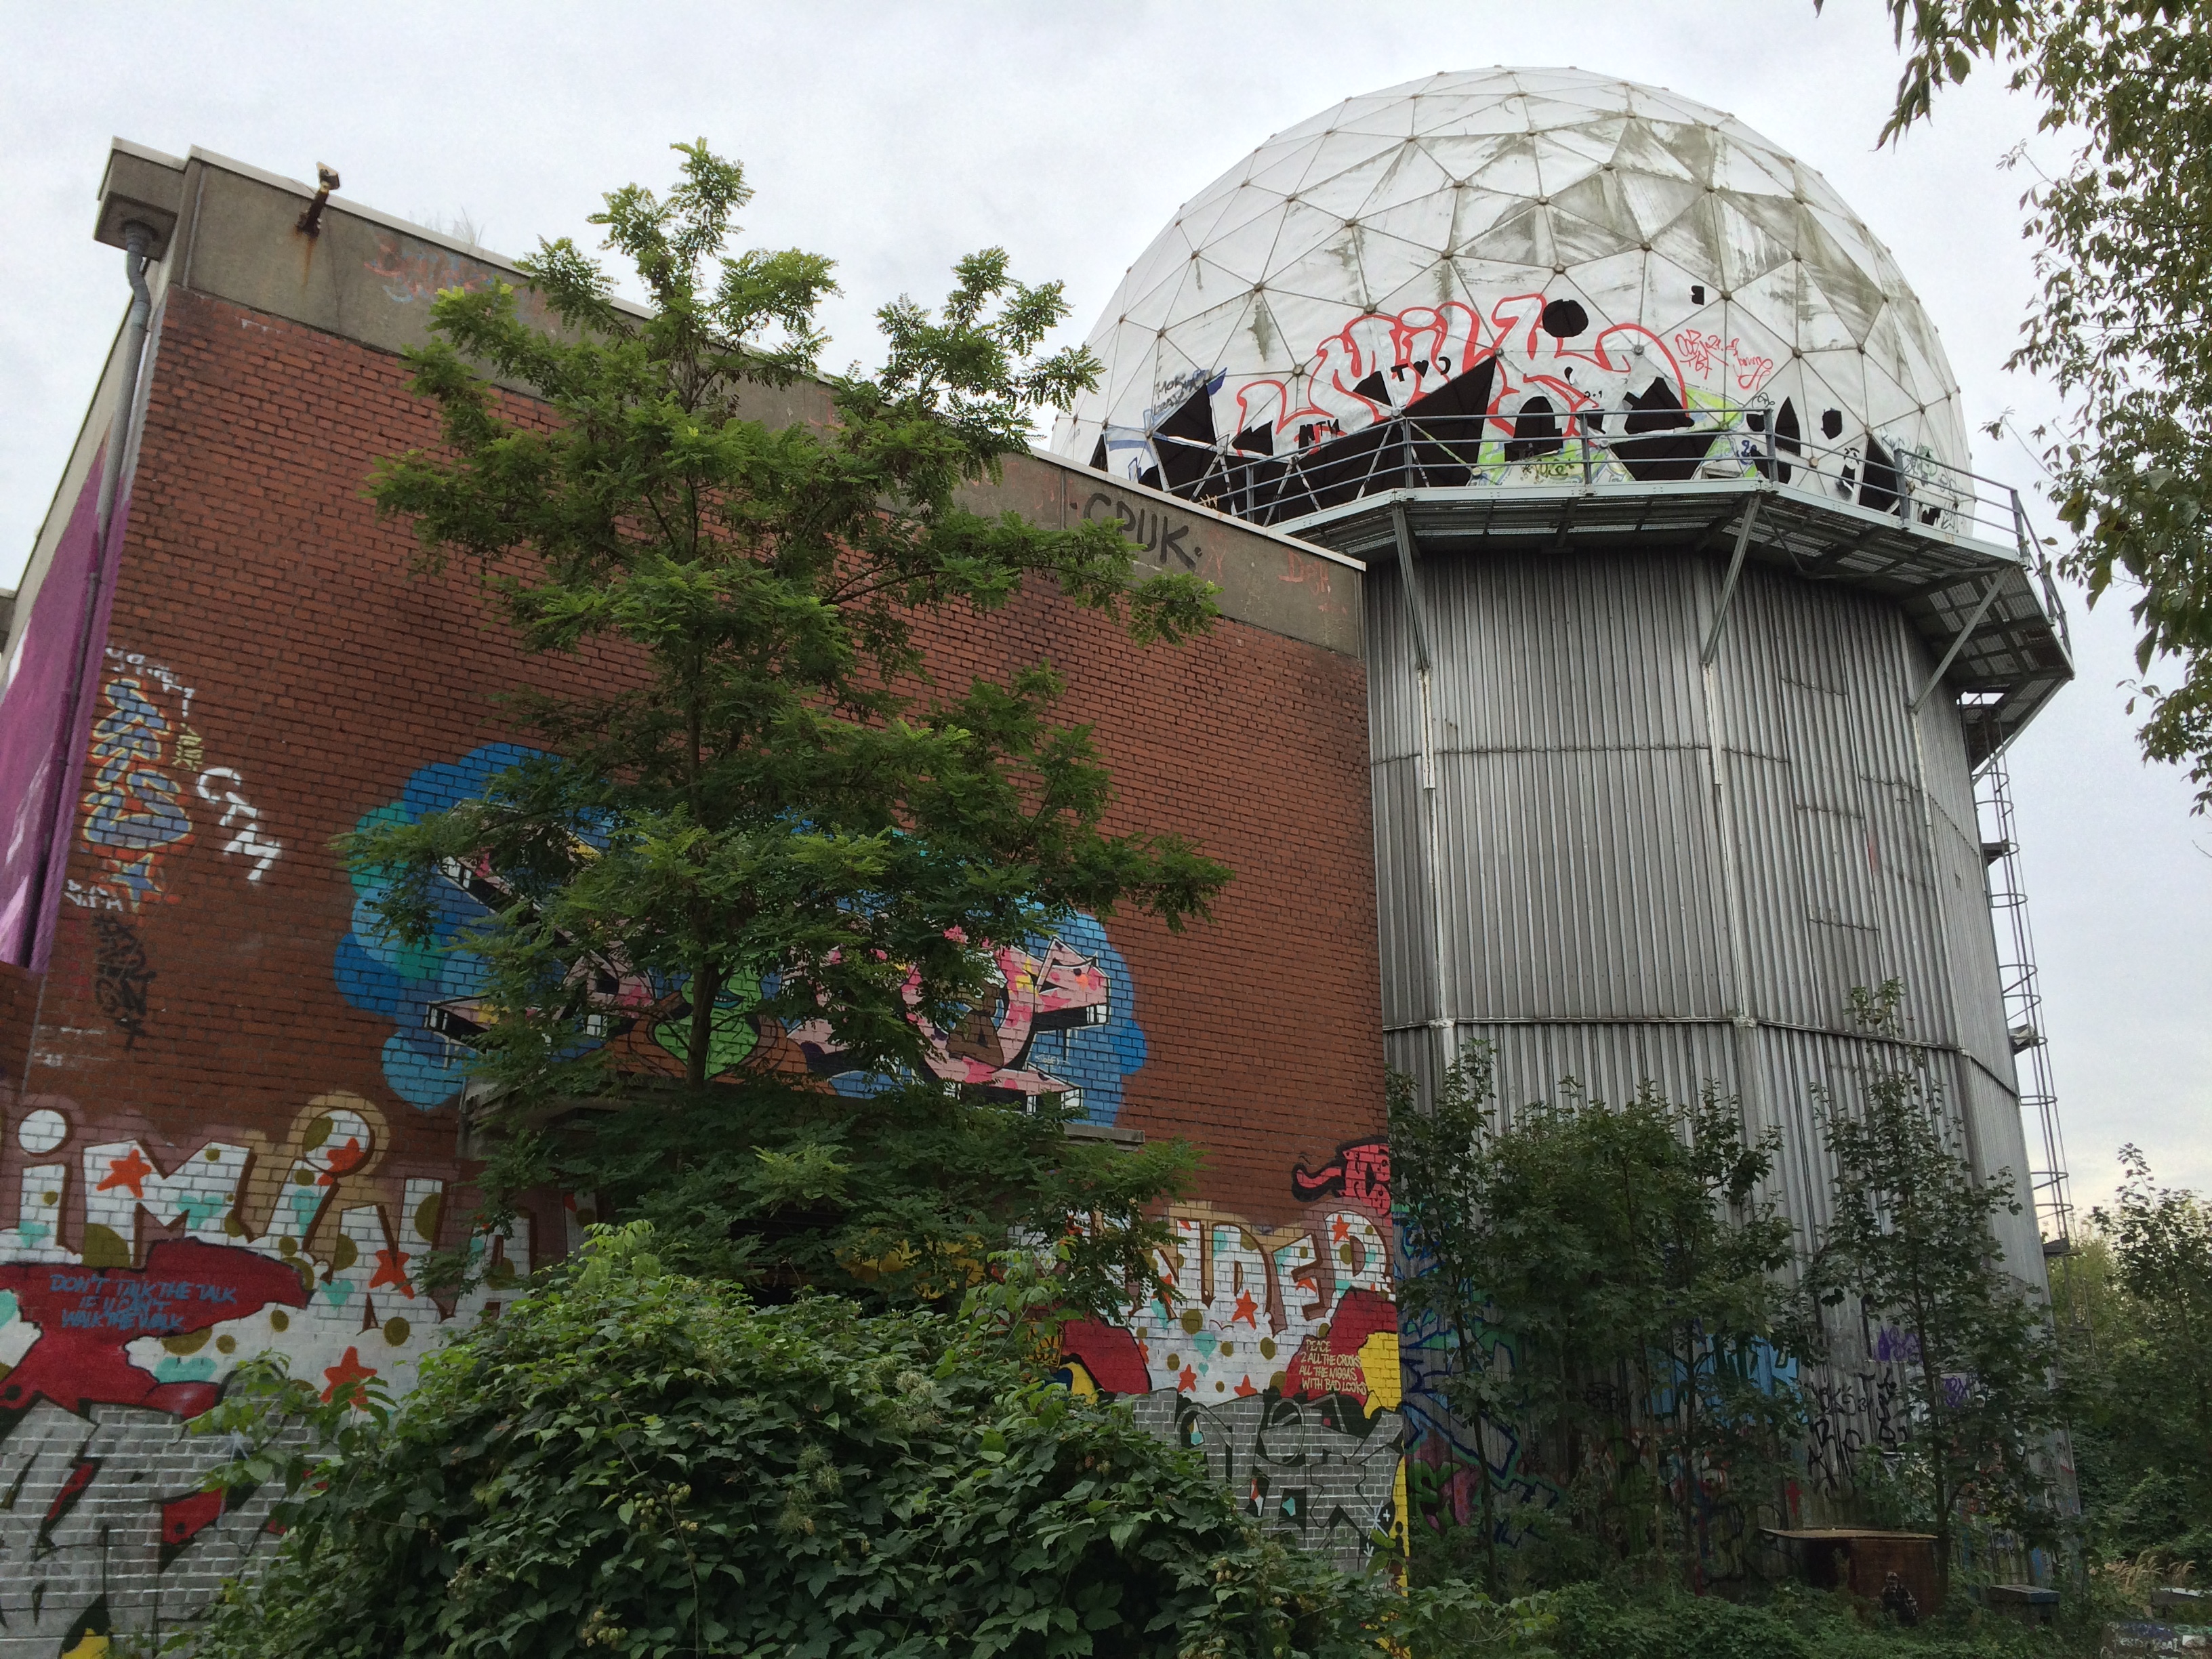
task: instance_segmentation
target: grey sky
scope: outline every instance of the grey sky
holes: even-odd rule
[[[434,222],[469,219],[488,246],[519,253],[541,235],[578,234],[604,189],[670,178],[669,141],[702,136],[745,162],[760,196],[744,218],[754,240],[810,247],[838,259],[847,295],[830,307],[834,362],[873,356],[872,307],[902,291],[933,298],[961,252],[1003,243],[1024,276],[1066,279],[1079,339],[1129,262],[1185,199],[1272,132],[1342,98],[1437,70],[1498,63],[1568,64],[1664,85],[1732,112],[1825,173],[1896,255],[1942,332],[1975,422],[2013,408],[2028,428],[2057,410],[2050,391],[2002,369],[2033,280],[2016,203],[2026,176],[1997,170],[1997,157],[2032,133],[2034,110],[1984,73],[1898,149],[1873,149],[1897,70],[1886,23],[1875,0],[1834,0],[1817,20],[1805,0],[1666,4],[1184,4],[427,5],[0,5],[0,101],[12,140],[0,181],[0,280],[15,298],[0,320],[0,585],[12,584],[46,506],[125,301],[119,256],[90,241],[94,194],[111,133],[179,155],[193,144],[301,179],[320,160],[341,169],[345,198]],[[2131,632],[2119,603],[2087,612],[2074,599],[2080,676],[2017,746],[2014,765],[2057,1077],[2078,1194],[2105,1194],[2120,1141],[2141,1142],[2168,1179],[2212,1189],[2207,929],[2212,920],[2212,825],[2190,817],[2186,781],[2137,760],[2125,706]],[[2036,476],[2020,445],[1977,439],[1980,469],[2027,487]]]

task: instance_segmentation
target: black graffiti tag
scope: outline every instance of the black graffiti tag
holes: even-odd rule
[[[102,912],[92,917],[96,945],[94,994],[100,1012],[125,1035],[125,1048],[132,1047],[144,1030],[149,1007],[149,988],[155,975],[149,966],[145,949],[134,927],[123,916]]]
[[[1197,569],[1203,549],[1194,544],[1186,549],[1184,540],[1192,533],[1189,524],[1172,522],[1163,510],[1142,509],[1124,500],[1098,491],[1087,499],[1083,515],[1086,520],[1118,517],[1125,527],[1126,535],[1164,566],[1171,552],[1188,571]]]

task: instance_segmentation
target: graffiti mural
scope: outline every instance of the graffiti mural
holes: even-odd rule
[[[1806,447],[1803,416],[1790,396],[1776,402],[1765,392],[1777,362],[1734,337],[1683,328],[1668,342],[1638,323],[1598,326],[1580,301],[1534,291],[1500,298],[1486,313],[1461,301],[1359,314],[1316,343],[1304,366],[1287,377],[1188,373],[1169,381],[1139,426],[1105,426],[1092,457],[1093,465],[1247,516],[1271,518],[1335,504],[1365,492],[1373,479],[1457,486],[1559,479],[1659,481],[1821,474],[1825,466],[1843,495],[1887,509],[1899,500],[1899,477],[1911,475],[1915,495],[1941,519],[1946,492],[1957,493],[1934,460],[1893,443],[1883,449],[1876,471],[1862,472],[1856,447],[1826,459]]]
[[[1455,1335],[1434,1316],[1426,1313],[1407,1319],[1403,1336],[1411,1522],[1442,1531],[1483,1525],[1483,1473],[1486,1466],[1496,1541],[1501,1547],[1516,1547],[1531,1535],[1534,1515],[1565,1501],[1557,1465],[1546,1466],[1511,1422],[1492,1419],[1478,1425],[1456,1418],[1443,1402],[1451,1376],[1466,1371]],[[1700,1571],[1710,1580],[1737,1580],[1755,1570],[1759,1507],[1770,1500],[1763,1483],[1748,1505],[1741,1502],[1725,1460],[1703,1458],[1687,1468],[1643,1427],[1631,1425],[1624,1447],[1628,1456],[1656,1459],[1671,1505],[1687,1495],[1696,1522]],[[1717,1366],[1767,1392],[1800,1389],[1810,1412],[1808,1439],[1793,1455],[1797,1467],[1818,1472],[1839,1423],[1847,1421],[1856,1402],[1846,1401],[1841,1418],[1832,1415],[1822,1382],[1806,1383],[1798,1361],[1761,1340],[1724,1356],[1708,1350],[1698,1360],[1698,1374],[1710,1378]],[[1516,1341],[1486,1324],[1477,1333],[1482,1368],[1510,1376],[1521,1362]],[[1655,1419],[1670,1414],[1683,1374],[1678,1367],[1673,1382],[1659,1382],[1648,1404]],[[1803,1521],[1802,1483],[1792,1477],[1781,1497],[1785,1525]],[[1856,1428],[1843,1431],[1855,1449]],[[1848,1489],[1826,1485],[1824,1495]]]
[[[991,969],[986,994],[943,1031],[915,1015],[928,1042],[927,1065],[937,1079],[1006,1100],[1069,1095],[1091,1121],[1111,1124],[1120,1111],[1125,1078],[1143,1066],[1146,1048],[1127,963],[1095,917],[1073,915],[1048,939],[988,946]],[[389,887],[375,872],[356,873],[353,927],[337,948],[333,975],[349,1002],[393,1021],[383,1053],[385,1079],[398,1095],[425,1111],[458,1099],[474,1038],[486,1022],[484,966],[465,946],[467,933],[512,899],[494,870],[454,866],[435,896],[435,937],[410,945],[391,936],[377,908]],[[690,1034],[689,982],[653,981],[621,963],[593,962],[574,969],[592,974],[601,1010],[595,1039],[618,1049],[624,1066],[642,1071],[681,1072]],[[774,984],[733,987],[717,1012],[711,1057],[716,1075],[750,1063],[807,1071],[842,1092],[860,1094],[885,1085],[844,1051],[824,1020],[784,1025],[748,1012],[749,991]],[[398,799],[362,815],[358,829],[413,821],[481,793],[494,776],[538,752],[501,743],[416,771]],[[906,992],[918,1010],[917,981]]]
[[[150,966],[145,947],[132,923],[121,915],[101,911],[92,917],[95,945],[94,991],[96,1006],[116,1028],[124,1032],[125,1049],[133,1047],[146,1028],[150,985],[156,976]]]
[[[1401,1452],[1404,1421],[1385,1146],[1371,1139],[1341,1147],[1330,1175],[1296,1170],[1290,1183],[1297,1219],[1271,1227],[1209,1205],[1176,1204],[1168,1215],[1174,1238],[1158,1258],[1158,1286],[1112,1323],[1073,1323],[1063,1333],[1066,1381],[1079,1392],[1133,1399],[1139,1421],[1164,1438],[1196,1449],[1268,1527],[1353,1565],[1366,1559],[1377,1536],[1399,1528],[1407,1510]],[[1361,1173],[1350,1186],[1344,1180],[1347,1161]]]
[[[222,1447],[180,1435],[181,1423],[211,1406],[238,1364],[273,1351],[333,1399],[374,1378],[402,1392],[442,1333],[491,1315],[531,1265],[530,1224],[465,1240],[484,1281],[459,1297],[434,1298],[415,1279],[422,1258],[447,1240],[446,1182],[378,1172],[383,1139],[376,1107],[339,1092],[308,1103],[286,1140],[210,1141],[176,1154],[85,1127],[74,1102],[33,1096],[15,1121],[6,1164],[16,1175],[14,1223],[0,1237],[0,1610],[8,1638],[61,1654],[85,1638],[147,1634],[201,1605],[259,1542],[274,1492],[204,1493],[198,1483]]]
[[[283,848],[259,827],[259,813],[239,791],[244,782],[235,769],[217,766],[202,773],[196,785],[200,799],[221,809],[216,823],[216,832],[229,832],[221,851],[227,856],[237,855],[252,863],[246,879],[258,883],[280,855]]]
[[[259,827],[259,814],[241,793],[244,781],[236,769],[221,766],[203,769],[203,739],[189,723],[196,690],[169,667],[112,646],[106,647],[100,683],[100,711],[92,729],[82,803],[82,839],[100,864],[100,878],[88,884],[69,880],[65,892],[73,903],[95,910],[125,913],[173,899],[167,867],[176,852],[195,836],[190,794],[216,808],[216,829],[228,834],[220,851],[251,863],[246,879],[258,883],[281,855],[283,846]]]
[[[379,279],[385,297],[398,304],[427,306],[442,291],[483,292],[510,276],[441,245],[392,230],[379,234],[377,256],[363,262],[365,270]],[[534,289],[519,287],[516,301],[519,313],[535,326],[549,326],[553,319]]]
[[[104,710],[93,727],[82,837],[100,860],[105,878],[92,891],[131,909],[163,896],[161,866],[166,854],[192,833],[179,775],[189,776],[200,759],[200,739],[188,725],[193,691],[164,670],[118,657],[113,649],[100,684]]]

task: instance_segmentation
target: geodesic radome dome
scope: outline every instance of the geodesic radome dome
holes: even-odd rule
[[[1538,483],[1562,477],[1713,478],[1765,470],[1873,506],[1952,495],[1969,457],[1959,392],[1933,327],[1887,252],[1820,176],[1732,118],[1664,90],[1571,70],[1495,70],[1438,75],[1349,100],[1273,137],[1187,204],[1131,267],[1088,341],[1105,367],[1100,386],[1057,423],[1052,447],[1070,458],[1250,515],[1279,520],[1385,486]]]

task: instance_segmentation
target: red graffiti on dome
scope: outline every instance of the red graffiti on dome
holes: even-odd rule
[[[1309,1171],[1302,1163],[1295,1167],[1291,1176],[1293,1194],[1302,1203],[1340,1195],[1387,1216],[1390,1211],[1390,1154],[1388,1141],[1372,1139],[1340,1144],[1334,1158],[1317,1171]]]
[[[272,1304],[305,1307],[308,1292],[297,1269],[250,1250],[185,1240],[161,1240],[150,1247],[143,1268],[91,1268],[67,1264],[20,1263],[0,1266],[0,1289],[14,1293],[21,1317],[39,1327],[40,1334],[0,1384],[0,1409],[22,1410],[41,1395],[72,1413],[92,1404],[135,1406],[189,1417],[210,1407],[221,1392],[212,1382],[161,1382],[127,1358],[126,1345],[142,1337],[186,1334],[254,1313]]]
[[[1747,351],[1738,338],[1723,338],[1692,327],[1677,332],[1674,339],[1677,352],[1701,375],[1710,375],[1717,367],[1734,374],[1738,390],[1747,394],[1756,390],[1772,373],[1775,366],[1773,359]]]
[[[1566,416],[1626,406],[1629,393],[1662,386],[1675,409],[1684,408],[1687,385],[1676,357],[1662,337],[1639,324],[1613,324],[1582,342],[1591,324],[1581,303],[1535,293],[1508,296],[1493,305],[1487,319],[1462,301],[1360,315],[1317,344],[1298,401],[1280,379],[1256,378],[1233,391],[1239,434],[1265,428],[1276,434],[1294,432],[1302,448],[1396,416],[1450,386],[1467,386],[1468,374],[1488,368],[1488,398],[1478,413],[1503,434],[1511,434],[1514,416],[1526,398],[1540,395],[1553,413]]]

